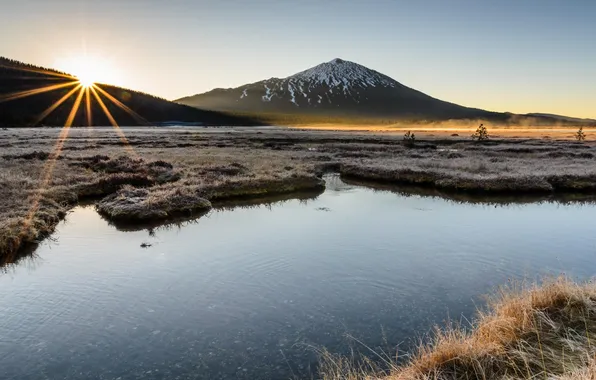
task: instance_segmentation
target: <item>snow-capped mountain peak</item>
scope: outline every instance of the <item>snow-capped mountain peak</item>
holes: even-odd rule
[[[272,78],[231,89],[219,89],[179,100],[181,103],[214,110],[254,113],[342,116],[351,115],[358,117],[441,119],[462,118],[479,118],[490,114],[485,111],[472,109],[441,101],[408,87],[385,75],[354,62],[337,58],[283,78]]]
[[[308,82],[311,86],[324,85],[331,87],[347,87],[351,86],[368,87],[384,86],[385,87],[395,87],[400,84],[392,79],[382,74],[370,69],[356,63],[336,58],[331,61],[323,63],[306,70],[285,78],[287,80],[293,81]]]

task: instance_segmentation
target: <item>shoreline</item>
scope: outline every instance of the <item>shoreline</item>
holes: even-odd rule
[[[280,183],[264,183],[227,193],[224,189],[211,189],[212,195],[201,198],[209,202],[205,206],[191,207],[187,205],[181,209],[169,209],[165,207],[158,210],[166,213],[147,217],[135,217],[133,213],[113,216],[110,212],[99,208],[98,204],[110,197],[118,194],[122,189],[102,195],[82,195],[73,203],[69,203],[64,209],[59,211],[56,216],[43,232],[32,241],[22,241],[20,246],[4,257],[9,264],[12,259],[18,259],[33,252],[37,244],[53,234],[57,226],[67,215],[70,210],[81,205],[92,205],[97,212],[110,223],[121,229],[134,230],[153,228],[183,220],[191,220],[199,218],[214,209],[242,207],[248,205],[270,203],[274,198],[287,199],[299,199],[303,196],[315,197],[326,191],[324,181],[318,176],[306,180],[301,178],[294,182],[285,182],[285,188],[276,187]],[[376,190],[397,192],[401,194],[437,197],[460,202],[499,204],[531,203],[544,201],[567,202],[589,202],[596,201],[596,195],[589,191],[534,191],[510,189],[492,191],[483,189],[461,190],[437,187],[432,182],[416,181],[397,181],[387,178],[353,175],[340,168],[340,170],[324,172],[330,175],[338,175],[345,183]],[[142,188],[133,189],[150,191],[152,187]]]
[[[266,202],[272,197],[280,197],[285,196],[291,199],[307,192],[319,194],[323,192],[325,188],[323,181],[316,177],[307,182],[302,178],[293,183],[285,183],[286,189],[273,188],[269,186],[256,186],[233,192],[222,193],[220,189],[212,189],[216,193],[210,198],[199,198],[209,201],[205,206],[197,207],[185,207],[181,209],[170,209],[164,208],[156,211],[164,211],[165,213],[147,218],[130,217],[132,213],[114,217],[104,210],[99,210],[97,201],[101,202],[107,198],[118,194],[120,189],[106,195],[82,195],[76,202],[69,203],[56,213],[54,218],[49,221],[43,230],[31,240],[26,240],[23,235],[14,237],[8,245],[5,241],[3,247],[9,249],[0,256],[0,268],[5,265],[13,264],[22,258],[33,253],[39,243],[48,238],[54,233],[56,228],[66,217],[69,211],[81,205],[93,206],[96,212],[112,224],[118,227],[132,230],[158,227],[168,223],[174,223],[181,219],[197,219],[212,209],[225,208],[231,204],[235,207],[241,207],[246,204],[254,204],[254,202]],[[135,188],[150,190],[150,188]]]
[[[539,198],[588,199],[596,192],[596,144],[538,139],[494,139],[482,144],[459,138],[427,139],[405,146],[400,135],[346,132],[310,131],[281,128],[243,128],[209,130],[182,128],[123,129],[129,134],[124,141],[109,128],[71,131],[58,158],[51,161],[51,172],[47,173],[51,149],[60,129],[32,129],[24,131],[0,131],[0,143],[4,148],[0,173],[0,259],[6,264],[28,252],[30,246],[50,235],[69,209],[86,200],[96,200],[111,220],[155,223],[200,210],[204,211],[227,201],[241,200],[246,201],[265,196],[323,189],[322,174],[337,172],[344,178],[387,185],[415,186],[439,196],[460,199],[488,196],[507,196],[511,198]],[[41,180],[45,174],[49,179],[46,185]]]

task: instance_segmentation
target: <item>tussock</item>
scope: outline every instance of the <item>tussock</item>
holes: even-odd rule
[[[487,311],[480,312],[475,323],[468,329],[452,325],[436,330],[430,343],[422,346],[409,362],[401,366],[391,364],[389,370],[381,371],[369,365],[365,368],[352,366],[351,361],[327,355],[323,357],[321,373],[324,380],[380,379],[390,380],[525,379],[593,379],[596,371],[593,359],[596,353],[596,285],[592,283],[576,284],[566,278],[548,279],[540,286],[503,288],[493,297],[489,299]]]
[[[197,194],[196,190],[187,187],[183,188],[176,188],[165,190],[156,190],[138,189],[131,186],[127,185],[116,193],[105,198],[97,204],[98,211],[113,220],[124,222],[147,221],[172,218],[178,215],[189,215],[196,211],[203,211],[211,208],[211,203]]]

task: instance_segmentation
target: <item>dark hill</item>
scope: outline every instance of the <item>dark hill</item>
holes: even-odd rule
[[[74,77],[58,71],[34,66],[0,57],[0,126],[14,126],[19,127],[41,125],[62,126],[67,119],[75,102],[78,92],[74,94],[41,121],[37,122],[40,115],[74,88],[74,84],[51,91],[19,97],[27,92],[55,85],[66,85],[77,81]],[[140,92],[107,85],[99,85],[99,87],[140,116],[140,119],[123,110],[102,93],[98,92],[103,102],[119,125],[133,126],[138,125],[153,125],[163,123],[178,122],[202,125],[256,125],[254,121],[248,118],[234,116],[214,111],[206,111],[172,102]],[[110,120],[106,116],[96,98],[90,93],[90,104],[93,126],[103,126],[110,125]],[[73,122],[74,126],[87,125],[86,104],[86,96],[84,96]],[[16,95],[17,99],[12,99]]]

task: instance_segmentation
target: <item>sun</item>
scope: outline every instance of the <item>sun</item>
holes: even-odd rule
[[[94,85],[96,81],[93,79],[93,75],[89,73],[89,75],[85,73],[86,74],[80,74],[76,75],[77,78],[79,82],[84,88],[88,88]]]
[[[98,83],[115,85],[119,83],[118,71],[113,64],[109,61],[100,57],[83,55],[79,56],[72,56],[63,58],[56,61],[56,67],[61,70],[73,75],[78,79],[80,83],[84,88],[88,88]]]

